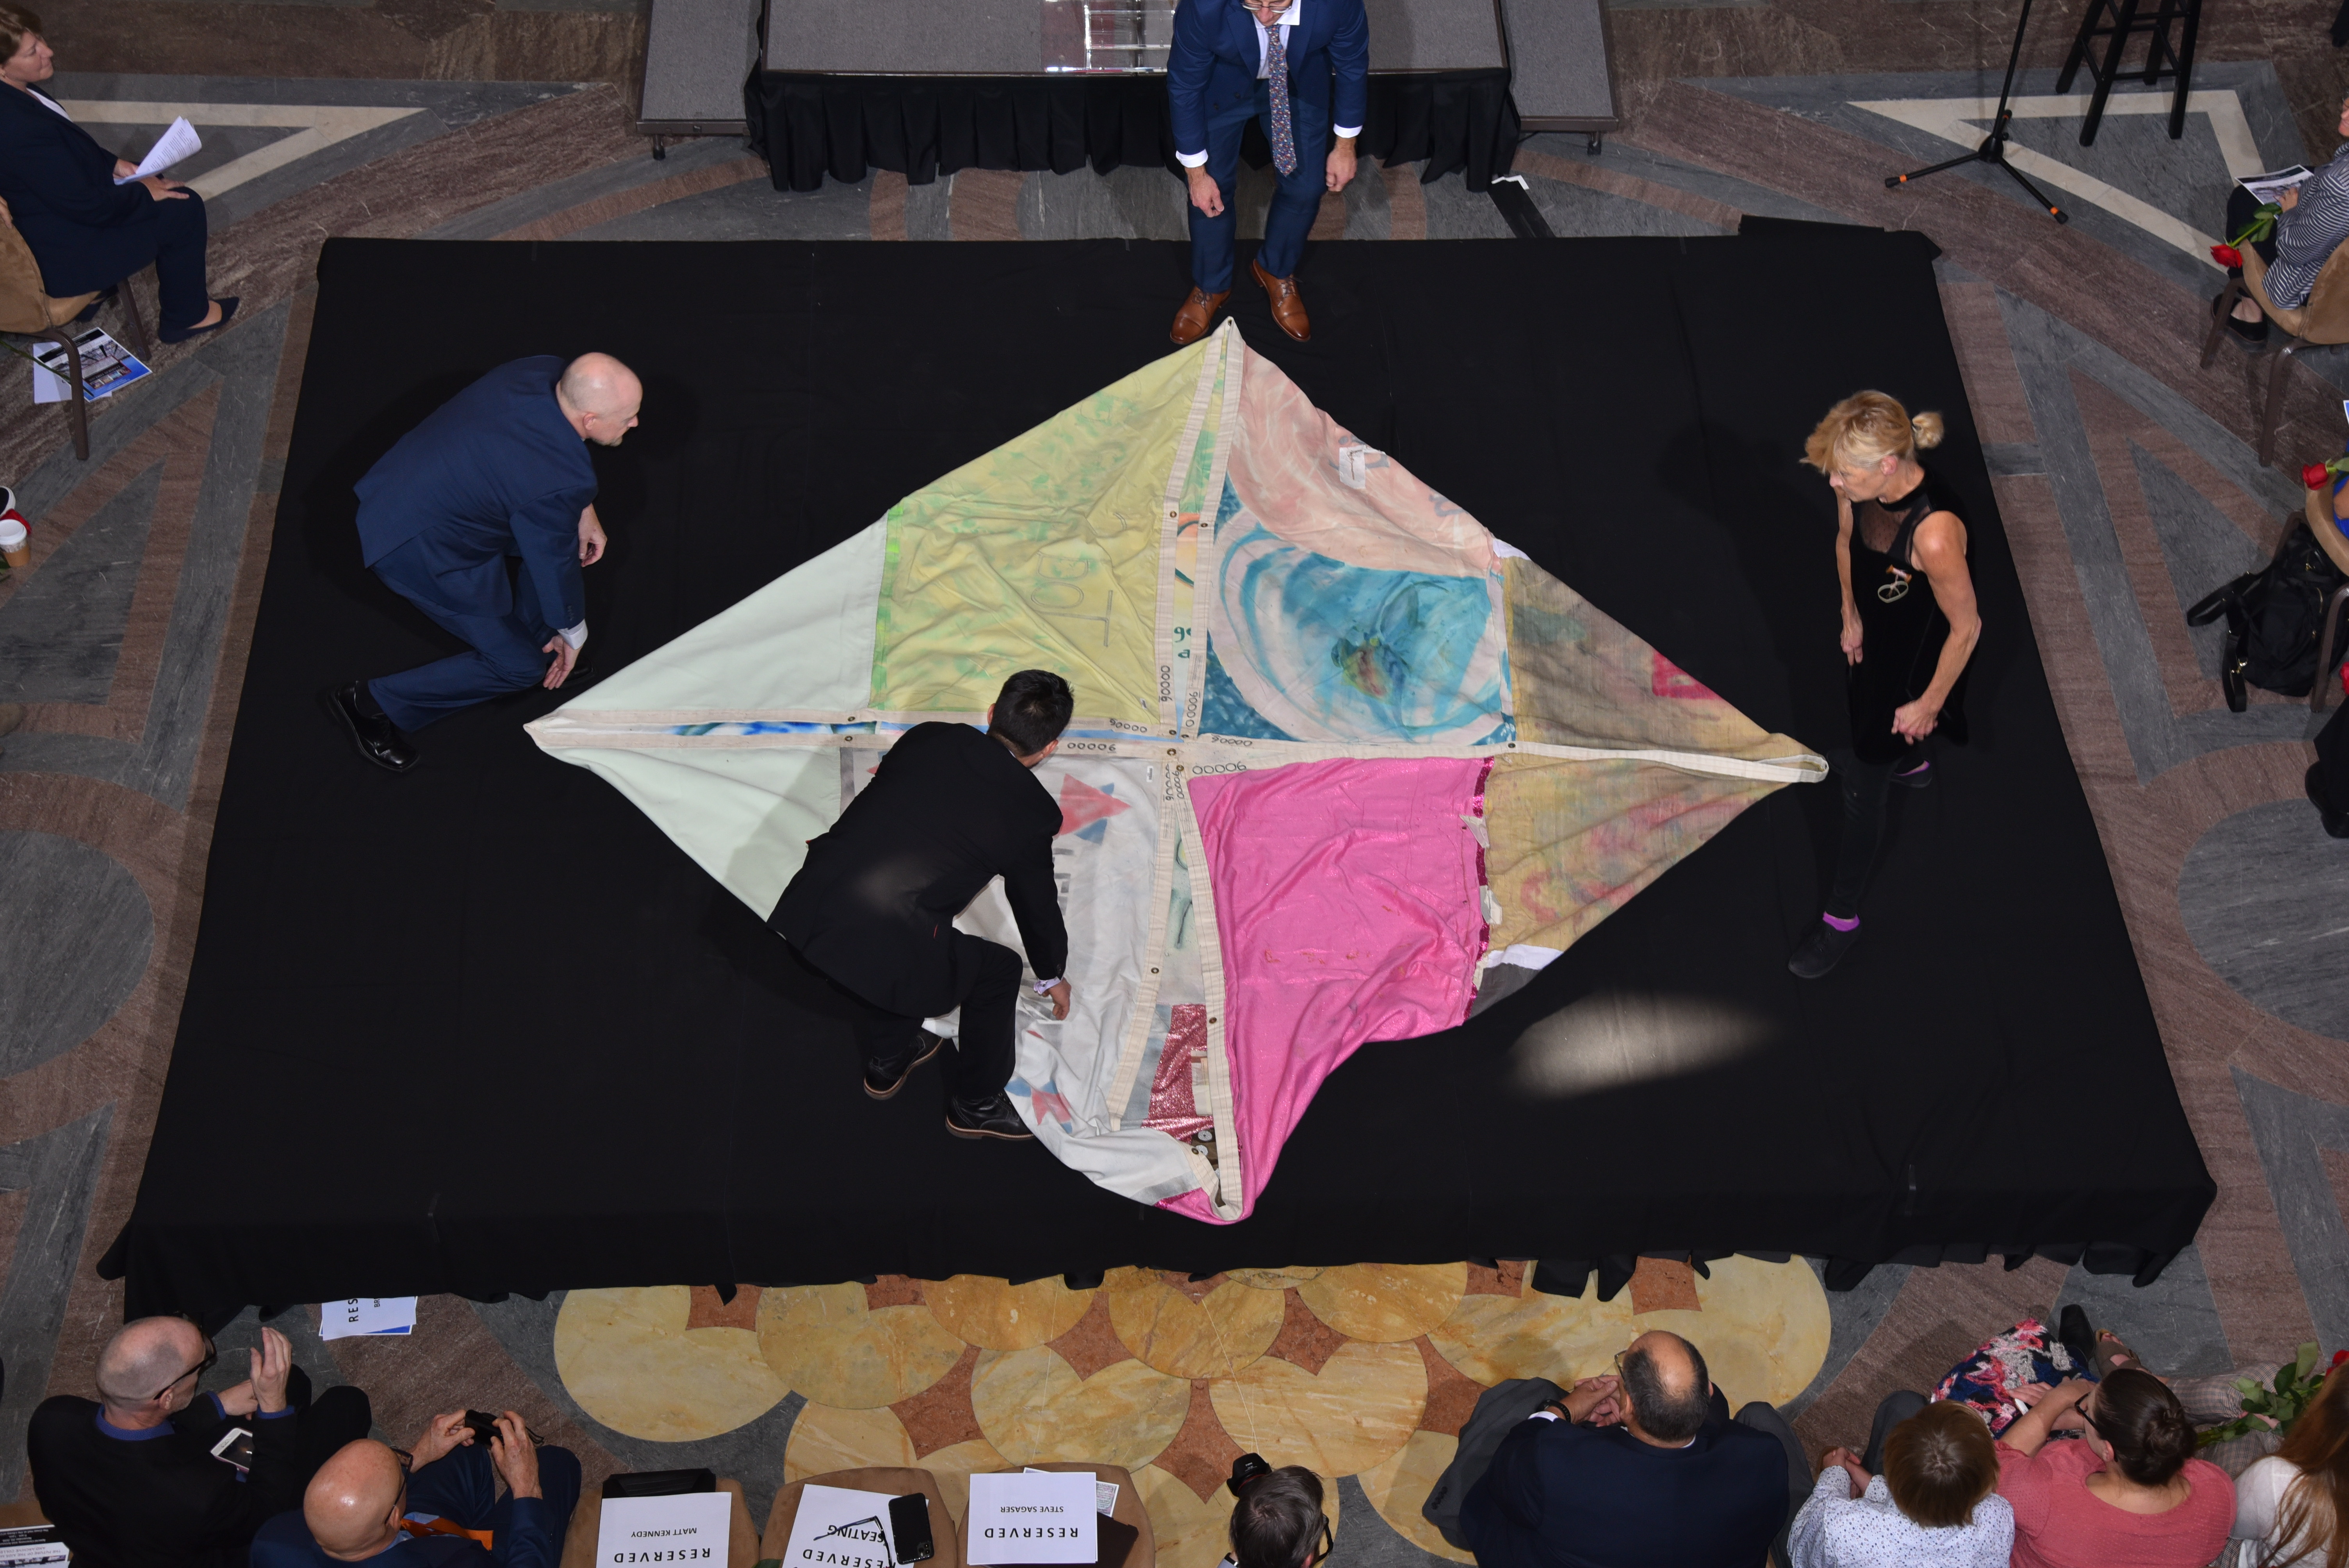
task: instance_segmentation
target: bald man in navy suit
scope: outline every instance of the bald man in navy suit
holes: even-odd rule
[[[1194,288],[1178,312],[1170,336],[1182,346],[1205,335],[1232,286],[1237,222],[1232,205],[1241,136],[1251,118],[1263,124],[1279,184],[1251,271],[1268,294],[1275,321],[1293,340],[1308,341],[1311,327],[1293,273],[1324,192],[1342,191],[1357,172],[1355,144],[1366,112],[1369,28],[1363,0],[1183,0],[1174,15],[1168,75],[1171,116],[1178,161],[1187,171]]]

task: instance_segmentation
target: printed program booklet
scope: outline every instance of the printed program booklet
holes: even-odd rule
[[[76,335],[74,341],[79,351],[86,401],[97,401],[150,374],[149,367],[104,330],[93,327]],[[63,342],[43,342],[33,345],[35,393],[36,404],[65,401],[69,395],[68,361]]]

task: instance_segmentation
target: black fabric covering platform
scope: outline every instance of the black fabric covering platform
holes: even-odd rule
[[[775,190],[813,191],[831,178],[854,183],[874,168],[903,174],[918,185],[967,168],[1068,172],[1089,164],[1102,174],[1123,164],[1177,169],[1164,76],[896,77],[754,70],[744,86],[748,139],[769,162]],[[1463,170],[1471,189],[1480,190],[1510,167],[1520,130],[1506,69],[1372,74],[1359,152],[1384,163],[1426,160],[1423,181]],[[1243,156],[1259,169],[1270,160],[1262,130],[1252,124],[1243,139]]]
[[[398,779],[363,765],[317,705],[329,682],[400,668],[451,645],[360,567],[349,485],[402,430],[488,366],[530,352],[616,351],[646,374],[643,428],[597,459],[612,553],[591,572],[586,679],[616,670],[868,523],[895,500],[1157,356],[1188,275],[1179,244],[440,244],[332,240],[210,869],[193,972],[136,1215],[114,1253],[132,1313],[429,1292],[977,1273],[1017,1278],[1136,1263],[1174,1269],[1506,1256],[1595,1261],[1649,1252],[1800,1251],[1860,1264],[2040,1251],[2147,1275],[2190,1239],[2214,1192],[2178,1101],[2092,821],[2057,725],[1920,237],[1826,230],[1790,237],[1313,245],[1299,270],[1317,336],[1300,348],[1273,331],[1259,291],[1235,294],[1241,325],[1311,397],[1763,723],[1825,749],[1845,740],[1828,491],[1795,460],[1806,429],[1836,397],[1877,385],[1949,416],[1942,463],[1971,507],[1972,559],[1987,624],[1972,685],[1973,746],[1944,754],[1933,789],[1899,797],[1864,942],[1827,982],[1793,980],[1785,957],[1816,913],[1838,810],[1832,787],[1790,787],[1750,810],[1515,995],[1448,1035],[1366,1047],[1319,1091],[1247,1223],[1213,1228],[1104,1193],[1037,1148],[947,1137],[933,1068],[886,1104],[864,1098],[838,1004],[761,924],[599,779],[539,753],[520,727],[561,699],[534,690],[425,730],[421,768]],[[1571,1100],[1537,1100],[1510,1087],[1506,1052],[1527,1026],[1597,991],[1713,999],[1768,1020],[1769,1047],[1735,1064]],[[1837,278],[1838,326],[1785,307]]]

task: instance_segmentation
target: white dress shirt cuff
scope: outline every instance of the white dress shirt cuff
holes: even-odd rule
[[[587,623],[584,619],[574,626],[562,630],[560,634],[574,652],[584,646],[588,635]]]
[[[1061,978],[1057,976],[1049,979],[1040,978],[1032,983],[1031,988],[1034,995],[1041,996],[1050,993],[1051,989],[1061,983]]]
[[[1177,153],[1177,161],[1183,167],[1188,169],[1204,167],[1207,160],[1208,155],[1206,151],[1202,150],[1195,153]]]
[[[1350,128],[1343,127],[1333,128],[1335,136],[1341,139],[1353,139],[1359,137],[1361,128],[1358,126]]]
[[[1537,1419],[1547,1421],[1555,1421],[1561,1418],[1557,1411],[1547,1408],[1542,1408],[1531,1413],[1527,1419]]]

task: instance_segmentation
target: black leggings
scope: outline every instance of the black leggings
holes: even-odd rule
[[[2260,203],[2239,183],[2230,189],[2225,220],[2225,231],[2221,237],[2230,242],[2251,221]],[[2271,265],[2275,260],[2276,247],[2272,235],[2267,239],[2254,242],[2253,246],[2263,261]]]
[[[1825,912],[1839,919],[1857,919],[1861,897],[1878,852],[1893,773],[1920,767],[1924,759],[1914,748],[1900,759],[1878,763],[1863,762],[1847,754],[1836,759],[1835,770],[1842,789],[1843,827],[1834,877]]]

